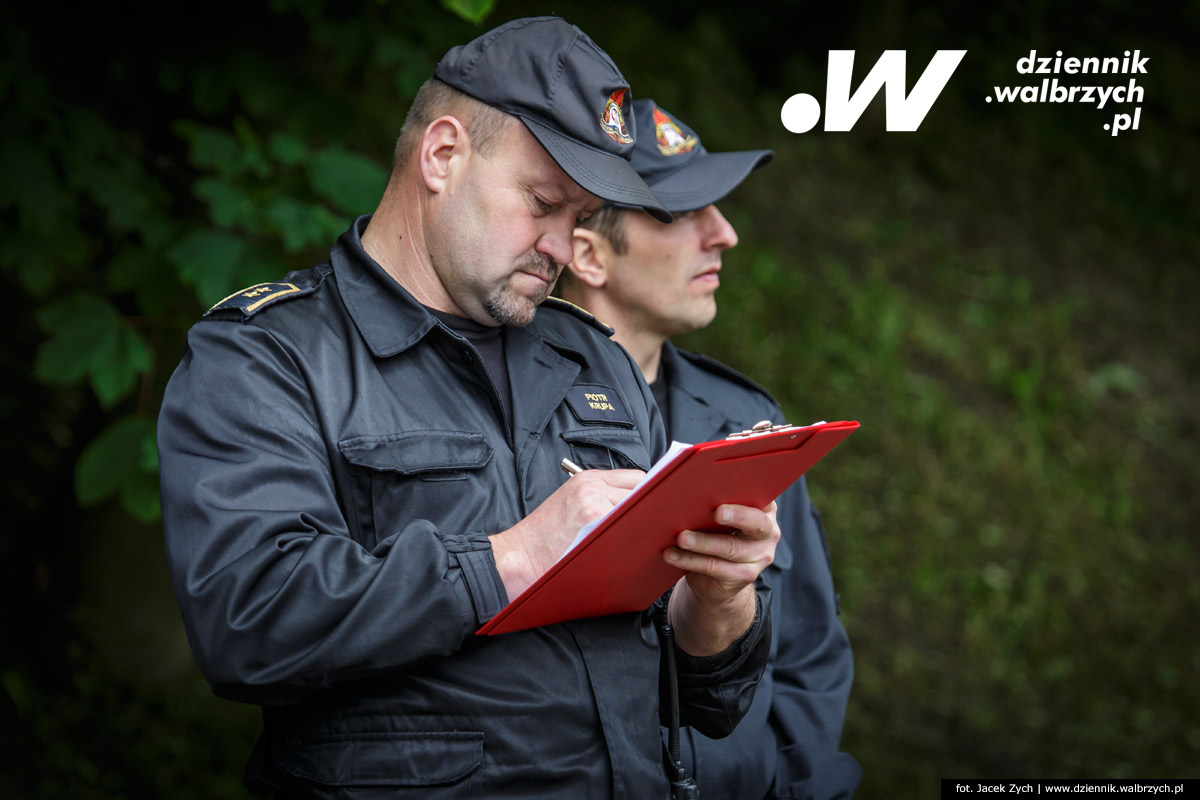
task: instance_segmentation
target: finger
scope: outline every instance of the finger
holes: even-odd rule
[[[644,473],[634,470],[603,470],[591,469],[579,472],[561,486],[568,491],[582,493],[608,495],[615,492],[626,496]]]
[[[578,490],[584,493],[609,499],[615,505],[631,494],[632,486],[626,486],[624,478],[620,476],[615,482],[610,482],[607,478],[609,471],[592,470],[580,473],[578,477]],[[633,470],[622,470],[622,472],[640,474]]]
[[[773,562],[776,543],[771,538],[755,539],[748,536],[686,530],[678,534],[676,543],[679,550],[695,554],[741,564],[753,564],[760,570]]]
[[[631,494],[631,490],[627,488],[609,487],[604,490],[604,495],[613,506],[620,504]]]
[[[722,525],[736,529],[740,534],[748,538],[761,540],[770,539],[778,535],[778,527],[773,516],[767,512],[751,507],[729,504],[719,506],[714,512],[714,520]]]
[[[630,489],[612,486],[585,471],[565,484],[562,491],[568,492],[567,504],[588,521],[594,520],[606,514],[630,495]]]
[[[613,469],[611,470],[594,470],[595,474],[605,483],[613,487],[624,489],[633,489],[644,477],[646,472],[634,469]]]
[[[702,555],[707,555],[729,561],[748,562],[755,560],[759,555],[757,551],[762,549],[760,544],[747,537],[740,538],[730,533],[714,533],[686,530],[678,534],[676,544],[682,550]]]
[[[707,576],[727,585],[745,585],[753,582],[761,572],[761,568],[753,563],[731,561],[714,556],[691,552],[676,547],[666,548],[663,554],[664,560],[671,565],[688,572]]]

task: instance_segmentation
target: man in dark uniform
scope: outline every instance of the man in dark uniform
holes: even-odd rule
[[[632,164],[676,218],[667,225],[642,212],[609,204],[576,230],[574,259],[559,289],[565,299],[584,307],[615,328],[615,338],[630,351],[652,388],[672,439],[688,443],[713,440],[766,419],[783,422],[781,410],[767,392],[726,365],[673,347],[669,337],[705,327],[715,317],[722,251],[737,245],[737,233],[714,205],[773,155],[768,151],[708,153],[693,130],[648,99],[635,100],[636,140]],[[749,712],[731,736],[717,742],[697,731],[683,731],[683,757],[706,798],[830,798],[851,796],[862,773],[853,758],[837,750],[852,677],[851,650],[839,620],[826,545],[818,516],[802,478],[778,500],[782,536],[773,565],[764,573],[773,588],[773,638],[770,664]]]
[[[546,297],[572,251],[573,226],[608,198],[670,218],[630,166],[629,88],[609,57],[578,29],[555,17],[514,21],[446,54],[413,105],[399,139],[391,178],[375,214],[359,218],[332,248],[328,263],[227,297],[190,330],[186,352],[165,393],[159,428],[166,551],[191,646],[208,680],[220,696],[263,705],[264,731],[247,768],[247,783],[285,798],[482,797],[665,798],[660,739],[658,613],[674,625],[683,720],[712,735],[725,734],[748,708],[769,647],[769,592],[758,579],[779,538],[773,510],[720,504],[713,515],[737,536],[682,531],[663,557],[687,571],[660,609],[576,621],[489,638],[473,633],[550,566],[584,524],[613,507],[666,447],[662,422],[633,361],[592,318]],[[570,478],[559,467],[565,456],[588,469]],[[595,409],[584,397],[599,390],[615,400]]]

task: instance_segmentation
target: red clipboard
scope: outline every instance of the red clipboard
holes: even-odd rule
[[[756,507],[766,506],[859,426],[857,421],[839,421],[803,427],[762,425],[721,440],[691,445],[639,487],[571,551],[477,631],[475,635],[495,635],[577,619],[646,609],[684,573],[666,563],[661,554],[682,530],[720,530],[711,517],[718,504],[731,503]]]

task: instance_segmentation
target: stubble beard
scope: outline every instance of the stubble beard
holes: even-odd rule
[[[557,269],[551,261],[543,257],[532,256],[523,260],[518,266],[518,271],[530,272],[548,279],[545,285],[532,297],[518,292],[511,283],[516,273],[510,277],[490,296],[483,303],[484,310],[491,318],[502,325],[514,327],[523,327],[532,322],[538,306],[548,298],[558,273]]]

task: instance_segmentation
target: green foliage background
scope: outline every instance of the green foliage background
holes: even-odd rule
[[[1,29],[0,277],[9,341],[2,358],[6,529],[0,536],[4,645],[0,649],[0,797],[241,797],[240,768],[258,727],[255,710],[213,699],[192,664],[162,562],[152,421],[187,328],[206,306],[243,287],[316,262],[353,217],[374,208],[407,103],[443,51],[508,18],[553,11],[578,24],[615,57],[635,89],[689,120],[713,150],[771,146],[777,157],[722,205],[743,243],[727,255],[717,323],[681,341],[738,367],[771,389],[794,420],[858,418],[864,429],[811,474],[812,494],[823,511],[858,672],[843,744],[865,767],[861,797],[936,797],[939,777],[1172,777],[1200,775],[1200,672],[1196,446],[1200,437],[1195,108],[1189,42],[1200,13],[1192,2],[1166,20],[1121,0],[1098,5],[1000,3],[970,11],[879,0],[844,9],[792,2],[756,6],[533,3],[278,0],[187,9],[145,5],[80,9],[56,3],[16,11]],[[885,48],[908,50],[910,81],[939,47],[969,52],[917,134],[884,133],[883,104],[874,102],[852,133],[789,135],[777,120],[783,100],[801,90],[822,98],[827,50],[856,49],[856,82]],[[1014,64],[1033,49],[1070,55],[1150,55],[1140,129],[1113,138],[1100,128],[1113,111],[1081,106],[1003,106],[981,102],[990,86],[1031,82]]]

